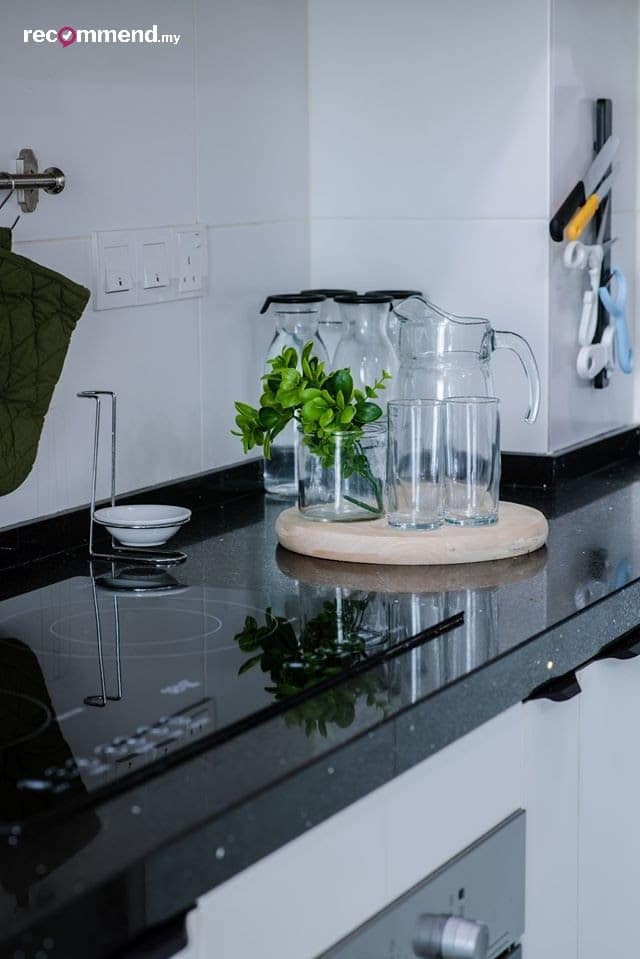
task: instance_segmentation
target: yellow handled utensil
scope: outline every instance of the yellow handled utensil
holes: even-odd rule
[[[574,241],[578,240],[589,223],[610,191],[615,171],[604,179],[602,183],[587,199],[585,203],[572,218],[566,228],[566,236],[570,241]]]

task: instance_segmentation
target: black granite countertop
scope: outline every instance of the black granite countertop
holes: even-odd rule
[[[640,619],[640,467],[633,462],[564,485],[552,496],[514,490],[509,498],[540,507],[550,520],[548,548],[521,559],[466,567],[390,569],[312,561],[277,548],[273,521],[284,504],[252,494],[199,511],[180,539],[189,559],[174,575],[187,585],[249,590],[281,617],[338,597],[358,595],[419,632],[445,616],[464,610],[464,624],[392,659],[207,748],[197,749],[155,773],[133,779],[48,829],[0,836],[0,956],[13,959],[106,958],[186,912],[200,895],[527,696],[545,682],[569,672],[636,627]],[[5,574],[0,589],[0,601],[17,595],[27,608],[31,593],[59,580],[90,576],[85,551],[77,549]],[[23,869],[34,877],[17,896],[15,876]]]

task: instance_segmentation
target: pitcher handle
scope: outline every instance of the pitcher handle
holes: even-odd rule
[[[493,343],[494,349],[502,348],[512,351],[519,359],[527,378],[529,394],[527,411],[525,417],[526,422],[533,423],[537,419],[540,402],[540,380],[537,362],[529,344],[525,338],[513,332],[493,330]]]

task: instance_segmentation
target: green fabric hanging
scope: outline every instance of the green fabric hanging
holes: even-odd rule
[[[0,495],[6,495],[20,486],[30,473],[34,463],[45,418],[54,389],[60,377],[71,336],[90,296],[89,290],[61,275],[11,251],[11,230],[0,227]]]

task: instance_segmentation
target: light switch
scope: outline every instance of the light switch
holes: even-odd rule
[[[94,281],[94,309],[98,310],[115,308],[134,305],[136,301],[136,267],[131,233],[124,231],[112,231],[93,235]]]
[[[105,273],[105,281],[104,290],[106,294],[125,292],[131,290],[133,284],[130,274],[121,270],[111,270],[107,269]]]
[[[170,281],[169,258],[167,244],[160,242],[142,243],[143,289],[151,289],[169,286]]]

